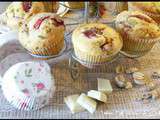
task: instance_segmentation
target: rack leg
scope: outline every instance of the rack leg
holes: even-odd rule
[[[77,61],[73,59],[75,58],[72,57],[72,54],[69,59],[69,69],[71,76],[74,81],[78,79],[80,76],[80,74],[78,66],[79,65]]]

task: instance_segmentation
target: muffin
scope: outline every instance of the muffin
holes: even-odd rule
[[[157,24],[153,19],[139,11],[124,11],[117,16],[115,24],[116,28],[120,33],[123,39],[123,46],[122,51],[123,51],[131,57],[131,56],[136,57],[143,55],[152,49],[153,45],[160,39],[160,30]]]
[[[29,19],[20,27],[19,32],[19,40],[22,46],[26,49],[32,54],[34,55],[45,56],[51,56],[59,54],[59,52],[63,49],[64,45],[64,38],[65,26],[63,20],[57,15],[53,13],[39,13]]]
[[[135,11],[141,11],[145,14],[149,16],[153,19],[159,24],[160,24],[160,2],[128,2],[128,9],[133,11],[137,10]]]
[[[12,2],[7,8],[4,14],[5,14],[6,20],[6,24],[10,27],[14,29],[17,29],[22,23],[25,19],[38,13],[48,11],[45,8],[44,2]]]
[[[120,50],[122,46],[122,40],[119,34],[113,29],[104,24],[98,23],[91,23],[87,24],[83,24],[76,28],[73,33],[72,36],[72,41],[76,57],[82,61],[93,64],[99,64],[110,61]]]

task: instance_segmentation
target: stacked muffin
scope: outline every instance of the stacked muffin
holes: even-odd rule
[[[4,16],[6,19],[6,24],[10,27],[14,29],[16,29],[22,25],[22,22],[26,20],[26,19],[39,13],[46,12],[52,12],[56,11],[53,9],[57,9],[57,3],[55,2],[12,2],[7,8],[4,14]]]
[[[138,11],[124,11],[117,16],[116,21],[116,27],[118,31],[119,31],[123,38],[124,43],[123,46],[122,50],[129,54],[137,56],[137,57],[143,55],[149,51],[150,51],[153,46],[160,38],[160,30],[157,24],[153,19],[146,15]]]
[[[55,14],[51,13],[40,13],[36,15],[30,18],[31,19],[20,27],[19,34],[19,40],[23,47],[27,49],[30,53],[37,55],[44,56],[49,56],[56,55],[61,51],[64,46],[64,34],[65,28],[64,23],[61,19],[60,17]]]
[[[8,7],[5,12],[6,20],[8,21],[6,21],[8,26],[14,29],[16,29],[21,25],[23,20],[31,16],[40,12],[44,12],[45,10],[44,6],[42,2],[15,2],[11,3]]]
[[[99,23],[90,23],[88,24],[84,24],[77,27],[73,33],[72,37],[72,41],[76,57],[83,61],[90,63],[98,64],[99,63],[103,63],[111,60],[115,54],[116,55],[119,52],[122,46],[122,41],[120,36],[115,30],[111,28],[106,25]]]
[[[160,2],[129,2],[128,5],[129,10],[133,11],[137,10],[135,11],[140,11],[154,19],[159,25],[160,23]]]

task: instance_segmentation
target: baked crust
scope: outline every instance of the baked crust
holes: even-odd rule
[[[45,55],[54,55],[59,53],[62,49],[64,45],[64,36],[65,28],[64,23],[60,17],[55,14],[51,13],[39,13],[29,19],[28,20],[27,22],[20,27],[19,34],[19,40],[23,47],[25,48],[34,54]]]
[[[117,16],[115,24],[116,24],[116,27],[118,31],[123,32],[127,34],[132,37],[143,39],[149,39],[156,38],[160,37],[160,30],[157,24],[153,19],[139,11],[125,11],[121,13]]]

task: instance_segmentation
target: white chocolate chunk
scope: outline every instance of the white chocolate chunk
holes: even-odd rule
[[[77,103],[81,104],[80,105],[91,113],[94,113],[96,109],[97,104],[96,101],[87,96],[86,94],[82,93],[77,100]]]
[[[107,98],[106,94],[105,94],[102,92],[94,90],[89,90],[91,91],[88,91],[87,95],[90,97],[105,103],[107,102]]]
[[[77,94],[73,95],[71,95],[64,98],[64,101],[70,110],[71,110],[72,114],[79,112],[81,112],[85,110],[84,108],[80,106],[77,102],[77,98],[80,96]]]
[[[100,91],[106,93],[110,93],[114,90],[113,89],[111,85],[110,80],[100,78],[96,79],[98,80],[98,91]]]

